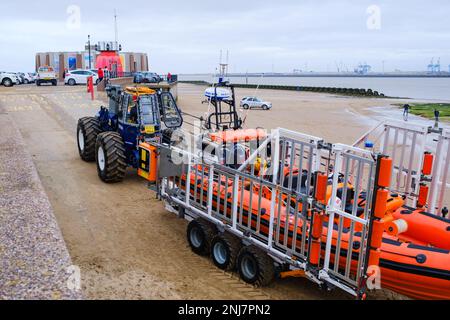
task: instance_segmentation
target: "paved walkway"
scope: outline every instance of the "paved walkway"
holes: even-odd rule
[[[81,293],[70,289],[68,283],[76,286],[77,282],[70,272],[72,263],[49,201],[40,181],[35,167],[22,139],[21,135],[8,115],[0,104],[0,299],[81,299]]]

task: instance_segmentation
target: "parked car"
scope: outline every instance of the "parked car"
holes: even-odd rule
[[[134,75],[134,83],[138,84],[143,83],[159,83],[163,81],[163,80],[158,74],[151,72],[139,72]]]
[[[264,110],[270,110],[272,107],[272,103],[267,101],[262,100],[256,97],[245,97],[241,102],[240,104],[242,108],[247,110],[249,109],[260,108]]]
[[[21,79],[23,84],[29,84],[34,82],[33,78],[29,73],[25,73],[19,72],[18,75],[19,75]]]
[[[15,73],[7,72],[0,71],[0,84],[6,87],[11,87],[19,83],[20,82],[16,74]]]
[[[92,76],[95,84],[98,84],[99,80],[98,78],[98,74],[90,70],[85,70],[80,69],[76,70],[68,71],[65,76],[65,84],[73,86],[79,84],[87,84],[88,78]]]
[[[31,83],[35,83],[37,79],[37,73],[27,73],[29,76],[31,80]]]
[[[57,86],[58,79],[57,75],[55,71],[52,67],[48,66],[42,66],[38,69],[36,82],[37,86],[41,86],[41,84],[46,83],[50,83],[54,86]]]
[[[24,78],[20,73],[16,72],[14,72],[14,73],[18,79],[19,80],[18,85],[24,84],[25,83],[25,79]]]

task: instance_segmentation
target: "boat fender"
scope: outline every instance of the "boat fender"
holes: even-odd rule
[[[392,159],[388,158],[383,158],[381,159],[380,160],[379,166],[378,185],[379,187],[383,187],[388,188],[390,187],[392,172]]]
[[[374,216],[379,219],[381,219],[385,216],[387,209],[387,204],[389,191],[385,189],[379,189],[377,192],[376,199],[376,203],[374,212]]]
[[[419,195],[417,204],[419,208],[423,207],[426,205],[429,191],[429,187],[426,185],[421,183],[419,191]]]
[[[320,202],[325,203],[326,197],[327,186],[327,182],[328,178],[327,175],[319,173],[317,176],[317,181],[315,193],[315,198]]]
[[[384,232],[384,223],[380,221],[373,221],[372,236],[371,242],[370,245],[372,248],[377,249],[381,247],[382,243],[382,236]]]
[[[425,175],[431,175],[433,166],[434,157],[431,153],[427,152],[425,152],[423,160],[423,165],[422,174]]]

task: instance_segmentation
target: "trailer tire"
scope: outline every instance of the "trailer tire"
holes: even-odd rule
[[[190,246],[193,252],[199,255],[204,256],[210,254],[210,248],[211,242],[215,234],[215,229],[212,225],[205,221],[201,219],[197,219],[192,221],[188,224],[187,231],[187,239]]]
[[[250,284],[263,287],[269,285],[273,280],[275,276],[275,269],[273,261],[266,253],[253,246],[249,246],[242,248],[239,254],[237,264],[239,274],[242,280],[247,283]]]
[[[241,242],[237,238],[232,235],[228,233],[224,233],[216,235],[212,240],[211,245],[211,257],[213,262],[215,266],[222,270],[229,271],[235,270],[237,258],[241,247]]]
[[[97,118],[91,117],[85,117],[80,119],[79,118],[77,129],[77,142],[79,154],[82,159],[87,162],[91,162],[95,161],[96,142],[98,135],[101,131],[100,124]]]
[[[97,165],[98,174],[101,180],[106,183],[113,183],[122,182],[125,176],[127,165],[125,153],[125,149],[122,137],[117,132],[105,132],[99,134],[97,138],[95,153]]]

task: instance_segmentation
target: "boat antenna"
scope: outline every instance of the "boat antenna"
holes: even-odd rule
[[[264,77],[264,73],[262,73],[260,79],[258,80],[260,80],[255,89],[254,94],[255,98],[257,95],[257,93],[259,89],[262,84],[262,81]],[[244,117],[242,125],[244,127],[250,111],[250,109],[243,111],[243,113]]]
[[[118,10],[114,9],[114,20],[115,36],[115,41],[117,45],[118,42],[118,26],[117,15],[117,11]]]

